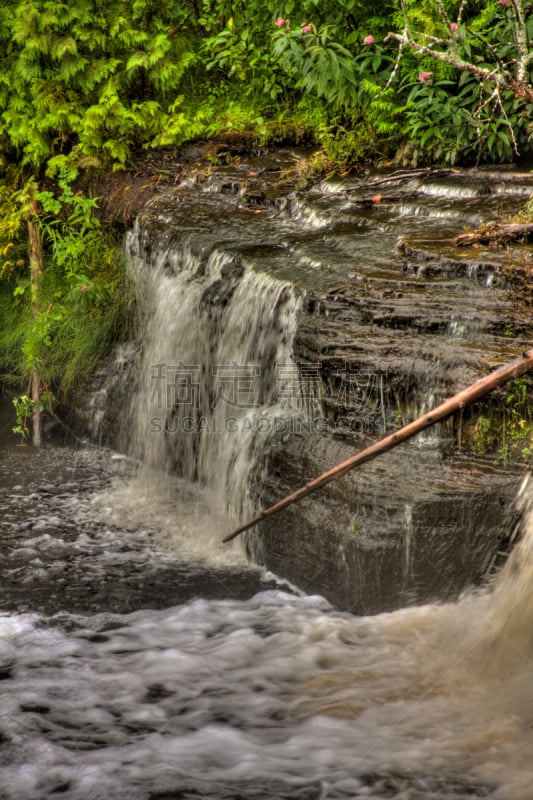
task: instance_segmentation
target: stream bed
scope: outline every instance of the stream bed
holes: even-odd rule
[[[533,533],[532,492],[520,469],[504,469],[486,460],[449,454],[456,432],[443,426],[375,464],[271,520],[245,542],[223,547],[221,540],[239,521],[428,407],[519,351],[527,342],[531,325],[508,289],[507,265],[529,263],[529,252],[480,250],[472,260],[449,243],[465,224],[477,224],[484,215],[516,210],[532,190],[532,180],[480,171],[413,178],[380,174],[343,182],[325,181],[309,192],[281,194],[277,183],[289,156],[283,161],[235,162],[199,181],[183,172],[147,204],[125,242],[139,309],[138,334],[102,367],[71,418],[79,443],[50,434],[40,452],[16,442],[11,403],[0,404],[0,800],[386,800],[532,800]],[[505,561],[511,538],[519,511],[523,516],[520,540]]]
[[[366,618],[340,613],[321,596],[305,595],[246,562],[240,548],[225,549],[217,542],[225,521],[209,510],[209,497],[171,479],[150,483],[145,472],[114,451],[49,442],[39,453],[19,445],[6,430],[10,422],[7,408],[0,454],[1,571],[0,596],[0,797],[10,800],[97,800],[260,799],[339,800],[371,797],[404,800],[457,800],[480,796],[501,800],[531,800],[533,701],[530,690],[533,602],[531,592],[532,525],[492,589],[464,596],[457,603],[424,605]]]

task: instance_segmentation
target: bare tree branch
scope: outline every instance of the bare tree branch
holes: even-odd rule
[[[457,22],[458,26],[460,26],[462,22],[463,15],[466,5],[466,0],[462,0],[460,8],[458,14],[457,18]]]
[[[436,6],[440,16],[446,27],[449,29],[451,23],[447,13],[441,0],[434,0]]]
[[[228,542],[271,515],[296,502],[334,480],[336,480],[358,466],[388,451],[434,424],[442,421],[492,390],[522,375],[533,369],[533,350],[530,350],[517,359],[484,377],[479,379],[473,384],[447,400],[431,411],[377,442],[352,456],[340,464],[329,469],[302,487],[259,514],[224,537],[223,542]]]
[[[404,0],[401,5],[404,18],[404,27],[402,33],[390,32],[386,38],[398,41],[402,50],[407,48],[418,54],[427,55],[460,71],[469,73],[482,82],[492,82],[499,91],[506,89],[513,91],[516,96],[533,103],[533,88],[528,78],[528,68],[533,58],[533,52],[530,52],[525,17],[524,0],[511,0],[514,18],[514,33],[518,59],[504,63],[493,46],[488,43],[478,34],[470,32],[482,42],[496,62],[494,69],[464,60],[459,54],[457,44],[457,36],[443,4],[442,0],[433,0],[436,10],[449,32],[448,38],[439,38],[420,32],[412,32]],[[461,23],[466,4],[464,0],[459,9],[457,26]]]
[[[512,0],[516,21],[515,31],[517,46],[519,54],[519,61],[517,73],[517,79],[523,82],[527,81],[527,67],[529,62],[528,43],[528,36],[525,22],[525,18],[523,0]]]

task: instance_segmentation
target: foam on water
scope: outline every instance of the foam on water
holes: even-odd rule
[[[155,471],[151,471],[144,467],[126,480],[115,481],[112,485],[92,498],[90,514],[93,519],[118,530],[149,531],[152,544],[187,561],[204,563],[214,566],[244,565],[247,559],[238,540],[229,546],[222,545],[220,530],[231,530],[235,520],[220,510],[215,514],[216,500],[207,489],[186,482],[182,479]]]
[[[174,798],[397,798],[403,800],[448,800],[480,795],[498,800],[530,800],[533,781],[533,702],[530,677],[533,660],[532,612],[533,518],[530,511],[526,533],[492,590],[469,595],[454,604],[422,606],[369,618],[356,618],[335,612],[321,597],[293,597],[278,590],[260,593],[247,602],[199,600],[159,611],[139,611],[132,614],[58,615],[50,618],[25,613],[0,617],[0,667],[4,699],[0,713],[0,795],[10,800],[41,800],[61,794],[70,800]]]
[[[246,565],[239,546],[228,548],[220,544],[221,532],[231,527],[222,514],[213,517],[204,491],[177,478],[146,485],[140,479],[137,465],[128,460],[98,449],[45,448],[37,454],[26,448],[0,450],[0,608],[5,610],[78,611],[125,611],[139,608],[168,606],[200,594],[207,597],[250,596],[260,584],[260,572],[252,565]],[[24,484],[11,485],[12,479],[19,480],[23,465],[27,470]]]

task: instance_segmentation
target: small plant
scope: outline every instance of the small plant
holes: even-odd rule
[[[473,447],[476,453],[483,455],[489,451],[493,443],[492,420],[487,417],[482,415],[478,417],[475,425],[474,434],[472,439]]]
[[[473,451],[481,455],[494,454],[496,460],[505,465],[513,461],[528,461],[533,453],[533,411],[528,395],[531,388],[531,379],[527,377],[521,377],[510,384],[503,403],[492,404],[488,411],[480,414],[476,417],[471,438],[471,444]]]
[[[429,159],[441,159],[453,163],[459,160],[501,162],[526,153],[532,148],[532,134],[530,120],[533,107],[533,91],[529,42],[531,37],[531,18],[524,0],[501,0],[497,3],[486,4],[473,13],[464,2],[456,9],[438,0],[424,6],[403,2],[400,20],[401,32],[391,32],[387,39],[399,42],[397,72],[404,80],[413,81],[413,67],[418,67],[418,87],[415,82],[409,94],[407,120],[404,133],[416,139]]]
[[[12,429],[15,434],[20,434],[23,444],[29,437],[29,421],[32,417],[35,410],[41,412],[48,410],[53,413],[52,404],[55,398],[51,392],[47,391],[41,393],[39,400],[31,399],[28,394],[23,394],[13,398],[13,403],[15,408],[17,424]]]

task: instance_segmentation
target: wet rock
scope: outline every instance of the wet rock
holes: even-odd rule
[[[422,602],[457,598],[464,590],[482,581],[493,569],[518,518],[513,506],[521,470],[505,470],[477,460],[455,459],[443,460],[435,449],[406,444],[382,458],[366,464],[260,524],[256,531],[247,534],[247,548],[252,558],[306,590],[320,593],[340,608],[359,614],[375,613]],[[321,437],[311,437],[304,443],[297,437],[272,449],[263,473],[268,476],[256,492],[266,508],[316,475],[353,455],[354,449],[343,442]]]
[[[527,348],[532,334],[530,311],[508,280],[514,264],[523,263],[524,250],[464,252],[452,241],[465,224],[479,224],[490,215],[516,212],[533,187],[533,178],[518,176],[515,184],[507,173],[471,171],[404,171],[318,185],[304,193],[282,179],[296,159],[291,153],[224,160],[220,151],[219,166],[201,181],[163,188],[141,207],[136,244],[148,267],[165,258],[170,276],[180,270],[180,259],[196,260],[196,277],[201,280],[206,262],[215,252],[223,254],[226,266],[203,294],[204,304],[218,314],[233,299],[235,288],[246,271],[261,272],[298,289],[302,298],[293,349],[300,376],[300,389],[313,414],[308,434],[276,436],[267,444],[252,487],[257,507],[266,507],[360,449],[430,409]],[[506,468],[472,455],[461,457],[470,412],[431,431],[262,524],[247,540],[252,557],[309,591],[319,591],[342,608],[360,612],[378,611],[414,602],[453,597],[488,574],[516,524],[512,501],[520,479],[521,468]],[[142,341],[132,346],[121,373],[113,359],[94,382],[91,435],[116,447],[126,446],[124,427],[118,424],[135,393],[137,355]]]

